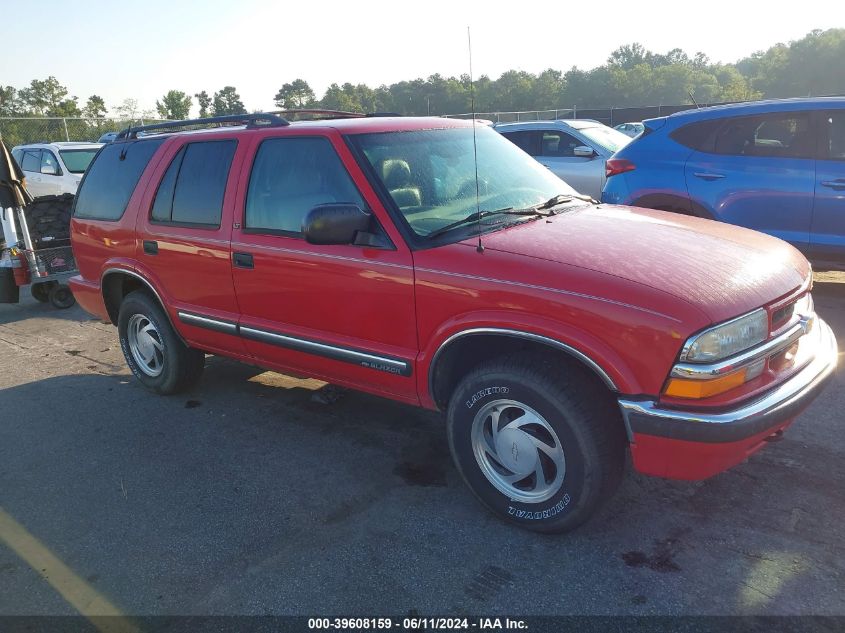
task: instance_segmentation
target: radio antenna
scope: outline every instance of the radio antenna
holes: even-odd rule
[[[484,250],[482,243],[480,201],[477,152],[476,131],[476,118],[474,98],[474,86],[472,64],[472,53],[470,28],[468,25],[467,29],[469,60],[469,72],[472,120],[473,144],[474,163],[475,173],[476,207],[476,211],[478,234],[477,252],[481,254]]]

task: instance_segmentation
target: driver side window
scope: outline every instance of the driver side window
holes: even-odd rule
[[[542,155],[548,157],[575,157],[574,151],[575,147],[583,146],[585,144],[569,134],[557,131],[544,131],[542,141]]]
[[[262,142],[255,157],[250,177],[245,208],[244,227],[246,232],[301,236],[302,222],[309,211],[317,205],[335,203],[356,205],[363,210],[366,206],[351,177],[328,139],[313,137],[270,138]]]

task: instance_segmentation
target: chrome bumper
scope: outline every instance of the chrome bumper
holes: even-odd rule
[[[822,319],[817,319],[813,330],[805,336],[816,338],[807,342],[815,348],[813,359],[799,373],[756,400],[729,411],[709,412],[662,408],[653,400],[620,399],[619,402],[630,440],[637,433],[690,441],[709,442],[731,442],[745,439],[790,420],[803,411],[821,391],[837,365],[838,351],[835,337],[829,326]]]

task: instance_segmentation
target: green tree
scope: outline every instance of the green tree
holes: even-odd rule
[[[309,108],[314,106],[316,102],[315,94],[306,81],[302,79],[297,79],[292,82],[283,84],[274,97],[274,102],[280,109],[290,110],[300,108]]]
[[[214,93],[212,105],[212,112],[214,116],[244,114],[248,113],[235,87],[231,86],[226,86],[219,91]]]
[[[122,103],[114,108],[114,110],[121,119],[128,121],[134,121],[137,117],[139,110],[138,101],[133,98],[126,98]]]
[[[104,100],[99,95],[91,95],[88,99],[84,108],[83,111],[84,116],[90,118],[102,118],[106,116],[107,112]]]
[[[182,91],[174,90],[170,90],[163,96],[161,101],[156,101],[156,109],[160,117],[171,120],[183,120],[189,117],[192,102],[191,97]]]
[[[79,107],[77,97],[72,97],[67,99],[64,99],[47,111],[47,116],[52,117],[60,117],[77,118],[82,116],[82,112]]]
[[[17,90],[12,86],[4,86],[0,85],[0,116],[6,117],[18,115],[21,113],[23,106],[19,99]]]
[[[19,99],[23,103],[30,113],[41,116],[62,116],[50,113],[62,110],[62,104],[67,102],[68,91],[53,75],[44,80],[33,79],[28,88],[21,89],[18,94]]]
[[[199,108],[199,118],[205,118],[209,116],[210,107],[212,104],[212,99],[205,90],[195,94],[194,97],[196,97]]]

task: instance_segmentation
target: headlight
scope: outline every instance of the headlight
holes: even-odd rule
[[[751,313],[712,328],[688,340],[681,355],[681,361],[702,363],[718,361],[727,358],[752,347],[764,341],[768,334],[768,319],[766,311],[762,308]]]

